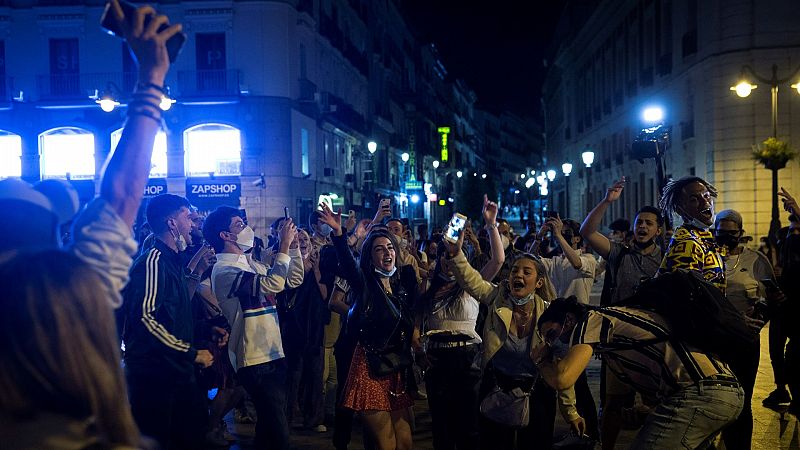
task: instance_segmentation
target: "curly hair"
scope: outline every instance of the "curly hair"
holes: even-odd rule
[[[705,186],[712,197],[716,198],[719,195],[717,189],[711,184],[699,177],[693,176],[685,176],[676,180],[670,179],[664,187],[662,193],[659,203],[660,208],[668,215],[676,214],[681,215],[676,209],[681,201],[683,194],[683,189],[687,186],[693,183],[699,183]]]

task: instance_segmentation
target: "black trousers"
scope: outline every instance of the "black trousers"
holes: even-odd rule
[[[237,371],[238,379],[251,398],[255,406],[257,414],[254,448],[259,449],[274,449],[283,450],[288,448],[289,438],[289,430],[285,413],[286,405],[286,396],[285,389],[287,365],[285,359],[281,359],[242,368]]]
[[[142,434],[156,440],[163,449],[176,449],[201,448],[204,441],[208,415],[204,393],[198,386],[193,375],[181,380],[168,380],[163,374],[145,373],[125,368],[132,414]]]
[[[323,406],[323,383],[322,379],[323,367],[323,347],[312,349],[300,349],[293,351],[286,350],[286,358],[288,367],[286,392],[287,398],[286,414],[288,423],[292,424],[295,403],[299,403],[303,416],[303,424],[306,428],[322,424],[324,415]]]
[[[345,334],[344,329],[334,347],[334,356],[336,361],[337,375],[338,382],[336,396],[336,405],[334,421],[333,446],[338,450],[347,449],[351,439],[354,414],[353,410],[341,407],[341,403],[356,344],[356,340]]]
[[[785,322],[793,319],[785,314],[784,308],[777,308],[777,313],[772,315],[770,319],[769,332],[769,353],[774,375],[775,384],[779,386],[785,386],[787,383],[787,379],[785,359],[786,343],[788,336]]]
[[[576,398],[576,409],[586,423],[586,434],[594,439],[599,440],[599,425],[597,407],[588,384],[588,379],[585,370],[577,380],[574,387]]]
[[[487,419],[481,415],[479,421],[480,449],[493,450],[502,449],[506,450],[519,449],[548,449],[552,448],[556,408],[556,391],[551,388],[540,378],[533,388],[530,398],[530,421],[527,427],[517,429],[499,424]],[[486,368],[480,390],[480,396],[481,400],[495,387],[497,378],[491,368]]]
[[[728,450],[751,449],[753,426],[752,405],[751,405],[760,359],[760,339],[757,334],[756,341],[752,348],[740,352],[736,360],[730,361],[729,365],[736,376],[745,393],[744,405],[739,417],[722,431],[722,437]]]
[[[480,383],[480,368],[474,363],[479,352],[479,345],[428,351],[432,366],[424,373],[432,423],[433,444],[434,450],[473,450],[478,448],[478,398]]]

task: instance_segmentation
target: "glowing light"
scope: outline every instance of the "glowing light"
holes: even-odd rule
[[[110,97],[106,96],[95,101],[99,104],[101,109],[105,112],[109,113],[113,111],[116,107],[121,104]]]
[[[93,134],[80,128],[65,127],[46,132],[40,135],[40,143],[42,178],[65,177],[68,173],[72,179],[89,179],[95,177],[95,140]]]
[[[374,154],[377,150],[377,143],[373,141],[371,141],[367,143],[367,147],[370,154]]]
[[[791,85],[791,88],[796,89],[799,95],[800,93],[800,83],[798,83]]]
[[[440,206],[444,206],[446,205],[446,201],[444,199],[440,199],[439,201],[438,199],[438,205]]]
[[[21,137],[17,135],[0,131],[0,178],[15,177],[21,177],[21,162],[22,152]]]
[[[163,111],[168,111],[176,101],[176,100],[164,95],[161,98],[159,106]]]
[[[562,166],[562,172],[563,172],[565,176],[569,176],[573,168],[573,165],[570,163],[563,163]]]
[[[440,162],[438,160],[434,160],[432,163],[434,169],[438,169],[440,165]]]
[[[410,155],[406,152],[405,152],[401,154],[401,160],[404,162],[408,162],[410,157]]]
[[[448,198],[448,202],[453,203],[454,203],[455,199],[454,201],[454,198],[450,197]]]
[[[556,171],[552,169],[551,169],[547,171],[546,175],[548,180],[552,182],[555,179],[556,175]]]
[[[735,91],[738,96],[744,98],[749,96],[753,89],[757,89],[757,85],[753,85],[748,82],[743,80],[735,86],[730,87],[730,90]]]
[[[168,176],[167,165],[167,139],[166,135],[163,131],[159,131],[156,135],[151,158],[150,178],[164,178]],[[122,134],[122,129],[114,131],[111,135],[111,146],[112,150],[116,149]]]
[[[190,176],[206,176],[210,173],[215,173],[219,176],[240,175],[241,159],[241,136],[239,130],[228,125],[216,124],[206,124],[188,129],[184,133],[186,174]]]
[[[410,198],[412,203],[416,204],[417,203],[418,203],[420,199],[419,195],[415,194],[412,194]]]
[[[651,124],[662,122],[664,118],[664,112],[662,108],[658,107],[648,107],[643,110],[642,115],[644,122]]]
[[[549,192],[547,186],[540,186],[540,195],[545,196],[547,196]]]
[[[332,199],[335,200],[339,199],[339,198],[338,194],[334,193],[331,193],[327,195]]]
[[[582,153],[582,160],[584,164],[585,164],[587,168],[591,167],[591,166],[594,161],[594,152],[590,151],[586,151]]]
[[[456,172],[456,176],[459,178],[461,178],[463,176],[463,172],[459,170],[459,171]]]
[[[529,189],[537,182],[533,179],[535,178],[528,178],[528,179],[525,183],[525,187]]]
[[[515,189],[514,192],[514,194],[518,194],[521,192],[517,189]]]
[[[527,176],[523,173],[521,175],[520,173],[520,178],[523,179]]]
[[[449,157],[448,144],[448,136],[450,132],[450,127],[439,127],[438,130],[441,136],[441,162],[447,162]]]
[[[530,175],[534,175],[534,176],[536,175],[536,171],[535,170],[531,170],[530,173]]]
[[[474,172],[473,175],[473,177],[477,177],[477,172]]]
[[[486,179],[487,178],[487,174],[485,173],[484,172],[481,176],[482,179]]]

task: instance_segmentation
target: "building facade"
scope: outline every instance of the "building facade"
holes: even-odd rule
[[[287,1],[189,1],[156,3],[157,9],[183,25],[188,38],[166,81],[175,102],[165,114],[165,131],[157,136],[147,196],[167,192],[185,196],[203,211],[225,204],[241,207],[261,235],[286,208],[303,223],[320,200],[370,216],[380,197],[392,197],[395,213],[419,221],[443,222],[453,211],[453,185],[447,176],[457,170],[487,170],[473,109],[477,96],[462,82],[450,79],[432,44],[422,45],[410,31],[397,1],[375,2],[364,0],[295,0]],[[0,10],[0,177],[20,177],[29,181],[55,177],[69,179],[86,200],[95,194],[103,164],[119,139],[127,100],[135,82],[136,66],[124,43],[99,28],[104,1],[10,0]],[[442,160],[442,128],[449,128],[451,158],[431,173],[433,159]],[[108,96],[121,104],[109,112],[102,111],[95,100]],[[368,151],[368,142],[376,142],[376,152]]]
[[[720,192],[716,210],[734,208],[743,214],[746,234],[756,237],[767,235],[771,213],[771,173],[751,159],[752,146],[772,136],[770,87],[761,82],[748,98],[740,98],[729,89],[742,78],[744,65],[752,67],[759,75],[770,77],[772,64],[777,64],[779,77],[787,77],[800,66],[800,30],[793,15],[794,1],[770,0],[755,2],[747,0],[629,0],[621,2],[596,2],[587,6],[570,3],[562,16],[551,66],[544,88],[549,161],[554,164],[570,162],[576,167],[569,179],[569,203],[566,183],[554,184],[557,205],[575,217],[583,218],[613,181],[627,175],[629,179],[622,201],[615,203],[603,224],[620,217],[631,218],[638,207],[647,204],[656,205],[659,199],[659,182],[654,159],[633,160],[629,152],[631,144],[648,124],[642,122],[642,110],[655,105],[664,111],[664,125],[669,131],[664,156],[666,178],[697,175],[716,185]],[[778,137],[796,147],[800,146],[800,122],[794,119],[800,111],[800,94],[789,86],[798,79],[781,84],[778,91]],[[800,191],[800,171],[796,160],[779,172],[779,184],[796,193]],[[594,152],[592,168],[585,167],[580,156],[585,151]],[[751,72],[743,73],[753,81]]]

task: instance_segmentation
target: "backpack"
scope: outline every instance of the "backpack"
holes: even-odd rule
[[[615,260],[613,265],[610,260],[605,260],[607,261],[602,291],[600,301],[600,306],[611,306],[613,296],[616,289],[617,277],[620,267],[624,258],[630,253],[630,249],[626,246],[622,245],[620,251],[619,255]]]
[[[729,363],[758,344],[757,336],[747,325],[742,315],[729,301],[720,289],[705,280],[699,272],[682,269],[673,272],[662,274],[657,277],[643,282],[635,294],[615,305],[631,307],[648,310],[659,314],[669,323],[674,340],[684,342],[718,357],[723,361]]]

